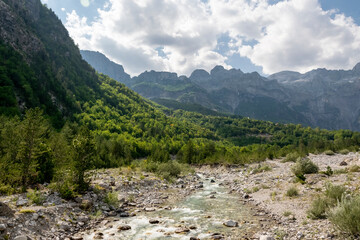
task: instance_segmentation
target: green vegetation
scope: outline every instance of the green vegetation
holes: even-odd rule
[[[295,197],[299,196],[299,194],[298,189],[294,186],[290,187],[286,192],[286,196],[291,197]]]
[[[105,195],[104,200],[104,202],[108,204],[108,205],[116,208],[119,205],[118,194],[117,192],[109,192]]]
[[[32,203],[38,205],[42,205],[44,202],[46,200],[44,195],[40,192],[36,190],[28,190],[27,197]]]
[[[323,219],[327,217],[327,212],[332,208],[339,202],[343,200],[344,193],[346,192],[346,188],[342,186],[338,185],[333,185],[329,183],[328,182],[325,186],[325,191],[322,195],[317,197],[312,203],[310,208],[308,211],[308,217],[312,219]]]
[[[317,173],[319,169],[317,165],[312,162],[309,158],[299,158],[296,162],[294,166],[292,167],[292,171],[296,177],[298,179],[301,181],[305,181],[305,177],[304,174],[308,174]]]
[[[325,153],[324,154],[331,156],[336,154],[331,150],[327,150],[323,152]]]
[[[331,210],[329,214],[329,220],[341,231],[349,234],[353,236],[360,236],[360,196],[355,196],[348,199],[344,198],[338,203],[336,207]]]

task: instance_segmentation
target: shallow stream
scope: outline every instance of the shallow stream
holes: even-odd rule
[[[117,219],[96,230],[104,234],[103,239],[149,240],[156,239],[184,239],[188,240],[192,237],[196,237],[202,239],[211,239],[212,233],[220,233],[226,236],[231,236],[231,239],[239,239],[247,232],[253,232],[259,229],[259,222],[257,218],[253,216],[251,209],[245,205],[239,200],[239,196],[234,194],[229,194],[227,189],[217,183],[211,183],[210,179],[203,179],[203,189],[199,190],[185,199],[178,202],[174,208],[170,210],[160,210],[153,212],[144,212],[138,213],[136,217],[122,218]],[[227,220],[232,220],[239,223],[239,227],[230,228],[223,225]],[[195,228],[186,233],[175,234],[176,230],[183,227],[190,228]],[[126,231],[119,231],[118,227],[125,224],[131,226],[131,229]],[[85,239],[93,239],[95,233],[93,232],[83,238]],[[150,224],[149,219],[155,219],[161,222],[158,224]],[[212,194],[216,198],[209,198]]]

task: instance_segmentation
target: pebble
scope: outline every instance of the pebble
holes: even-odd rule
[[[149,222],[151,224],[159,224],[159,220],[154,219],[150,219]]]
[[[224,222],[223,225],[227,227],[238,227],[238,222],[231,220],[230,221]]]
[[[6,225],[4,224],[0,224],[0,231],[5,231],[6,229]]]

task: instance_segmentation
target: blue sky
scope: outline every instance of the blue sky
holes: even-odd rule
[[[57,14],[81,49],[101,51],[112,60],[123,65],[126,71],[132,75],[136,75],[146,70],[171,71],[187,75],[197,68],[202,68],[208,71],[216,65],[237,68],[247,72],[257,71],[264,75],[284,70],[291,70],[303,72],[320,67],[332,69],[350,69],[360,60],[360,53],[357,49],[360,43],[360,0],[289,0],[285,1],[273,0],[187,0],[181,1],[137,0],[41,0]]]

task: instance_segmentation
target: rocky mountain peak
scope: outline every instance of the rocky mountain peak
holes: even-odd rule
[[[352,70],[353,72],[360,73],[360,62],[356,64]]]

